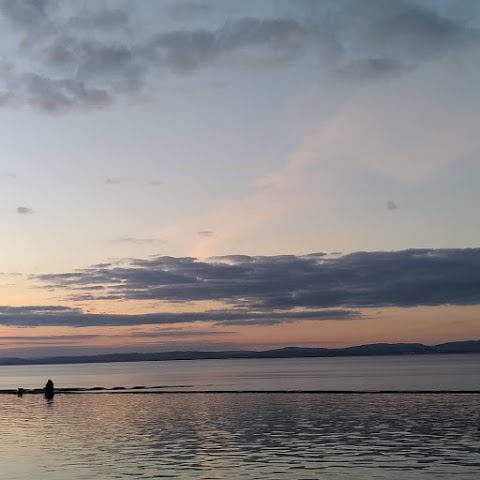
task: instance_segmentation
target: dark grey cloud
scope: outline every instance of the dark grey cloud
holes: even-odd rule
[[[18,0],[14,1],[6,0],[0,0],[0,14],[17,26],[22,27],[29,30],[45,26],[50,24],[50,15],[56,3],[51,0]]]
[[[22,215],[28,215],[36,213],[34,210],[28,207],[22,206],[20,206],[16,208],[16,213]]]
[[[349,0],[328,0],[313,3],[293,2],[293,7],[281,16],[261,17],[261,9],[250,2],[235,6],[236,14],[224,19],[222,23],[206,22],[199,28],[202,15],[214,12],[218,5],[199,2],[175,2],[169,12],[178,19],[196,19],[195,26],[175,29],[162,27],[163,10],[151,5],[141,7],[135,2],[110,6],[101,2],[78,3],[43,0],[1,0],[0,5],[0,27],[9,34],[0,68],[0,107],[28,106],[50,113],[105,107],[118,99],[140,95],[155,96],[159,87],[158,81],[167,73],[190,75],[213,64],[223,68],[239,64],[253,72],[259,65],[280,67],[307,58],[316,62],[319,70],[354,81],[403,74],[439,56],[469,50],[474,52],[480,43],[479,31],[468,16],[450,16],[432,3],[408,1],[365,0],[361,2]],[[472,6],[472,16],[479,14]]]
[[[469,18],[454,18],[445,16],[440,4],[438,9],[428,2],[400,0],[396,1],[370,0],[360,2],[348,0],[336,2],[340,11],[335,29],[343,47],[343,54],[335,71],[339,77],[354,80],[362,80],[395,76],[412,70],[422,63],[431,61],[437,57],[478,44],[480,38],[478,29],[470,26]],[[345,40],[350,41],[350,48],[345,48]]]
[[[74,288],[77,293],[86,287],[103,286],[101,293],[89,292],[89,299],[132,300],[153,300],[173,302],[186,302],[208,300],[224,301],[232,307],[245,309],[252,312],[288,311],[296,307],[316,309],[378,307],[409,307],[425,305],[480,305],[480,248],[467,249],[415,249],[391,252],[358,252],[342,255],[329,256],[324,254],[268,256],[236,256],[216,257],[206,262],[194,258],[160,256],[147,259],[132,259],[117,265],[113,264],[103,268],[94,267],[67,273],[38,275],[36,279],[44,285],[64,291]]]
[[[0,306],[0,325],[20,327],[55,326],[84,327],[103,326],[165,325],[198,322],[213,322],[218,325],[268,325],[293,322],[301,320],[353,320],[361,318],[360,312],[351,310],[326,309],[297,312],[258,312],[246,310],[214,310],[203,312],[133,314],[117,314],[89,313],[76,308],[50,306],[46,307],[29,306],[17,307]]]
[[[69,19],[69,23],[71,27],[85,30],[88,32],[98,30],[104,31],[121,30],[128,30],[131,25],[131,10],[127,7],[106,7],[98,9],[92,8],[93,2],[89,6],[84,5],[78,12]]]
[[[81,310],[77,308],[60,306],[56,305],[44,306],[0,306],[0,315],[56,315],[77,313],[81,313]]]
[[[355,60],[344,66],[340,67],[336,70],[335,75],[342,79],[352,80],[356,81],[363,80],[369,80],[373,78],[388,78],[404,72],[407,67],[398,61],[392,58],[383,58],[368,58]]]
[[[453,19],[443,16],[438,12],[426,6],[407,1],[387,2],[376,0],[370,3],[372,8],[368,8],[368,13],[373,15],[373,22],[365,27],[362,38],[368,46],[376,46],[394,52],[404,52],[410,50],[417,55],[434,55],[465,40],[466,34],[471,33],[465,26]],[[388,38],[388,46],[384,43]]]
[[[175,20],[180,21],[189,21],[197,19],[206,15],[211,11],[211,7],[203,2],[176,2],[170,6],[169,11],[170,16]]]
[[[390,200],[388,201],[387,202],[387,206],[386,204],[387,209],[391,211],[393,210],[397,210],[399,207],[394,201]]]
[[[76,44],[72,44],[72,52],[74,60],[78,68],[77,73],[78,78],[85,82],[90,81],[95,81],[102,84],[108,84],[112,90],[126,93],[139,90],[142,86],[144,81],[144,66],[132,46],[121,43],[108,44],[106,45],[99,41],[95,41],[89,40],[80,42]]]
[[[182,30],[158,33],[143,45],[143,54],[148,61],[161,65],[178,74],[187,74],[202,68],[221,58],[227,59],[227,56],[244,49],[266,49],[265,61],[273,61],[289,57],[293,52],[308,45],[308,38],[311,33],[309,28],[303,26],[294,19],[258,19],[250,17],[226,22],[222,27],[216,30],[199,29],[195,30]]]
[[[214,232],[210,230],[202,230],[198,232],[198,235],[204,237],[212,237],[214,234]]]
[[[49,113],[62,112],[70,110],[77,107],[86,108],[95,108],[109,105],[112,101],[111,95],[105,88],[97,88],[88,86],[84,81],[73,79],[54,79],[31,73],[26,73],[18,78],[19,84],[19,88],[23,90],[22,94],[24,95],[23,101],[27,104],[41,111]]]

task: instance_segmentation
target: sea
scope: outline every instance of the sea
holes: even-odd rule
[[[477,480],[480,476],[480,354],[458,355],[222,360],[19,366],[0,366],[0,390],[42,387],[50,377],[58,388],[84,388],[101,387],[107,389],[74,393],[58,393],[50,401],[42,395],[5,393],[0,395],[0,478],[5,480],[30,479],[144,479],[148,478],[278,480],[440,479]]]

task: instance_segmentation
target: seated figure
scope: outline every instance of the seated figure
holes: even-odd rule
[[[54,392],[54,385],[52,380],[50,379],[49,379],[46,384],[44,388],[44,393],[46,398],[49,399],[53,398]]]

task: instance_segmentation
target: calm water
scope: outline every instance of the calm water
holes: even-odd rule
[[[161,386],[167,390],[322,390],[480,390],[480,354],[459,355],[317,358],[246,360],[219,360],[123,363],[71,365],[52,365],[0,367],[0,389],[23,387],[32,388],[43,386],[48,378],[52,378],[57,387],[132,386],[138,385]]]
[[[138,479],[148,478],[278,480],[336,479],[341,480],[378,479],[383,480],[444,479],[477,480],[480,470],[479,394],[362,394],[221,393],[158,395],[58,395],[49,404],[41,395],[30,395],[19,398],[13,395],[0,395],[2,412],[0,416],[0,478],[11,480],[42,479]]]

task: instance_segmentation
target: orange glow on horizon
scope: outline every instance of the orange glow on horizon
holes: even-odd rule
[[[337,348],[370,343],[415,343],[434,344],[452,341],[480,338],[480,306],[450,307],[422,307],[410,308],[366,309],[362,311],[364,318],[355,320],[342,320],[302,321],[272,325],[221,325],[205,322],[156,325],[69,327],[26,327],[0,326],[0,349],[49,346],[53,349],[64,346],[89,347],[96,348],[129,347],[139,349],[143,346],[156,347],[165,351],[171,345],[176,349],[189,349],[191,345],[203,344],[212,351],[218,343],[218,349],[233,349],[237,348],[259,350],[292,346]]]

